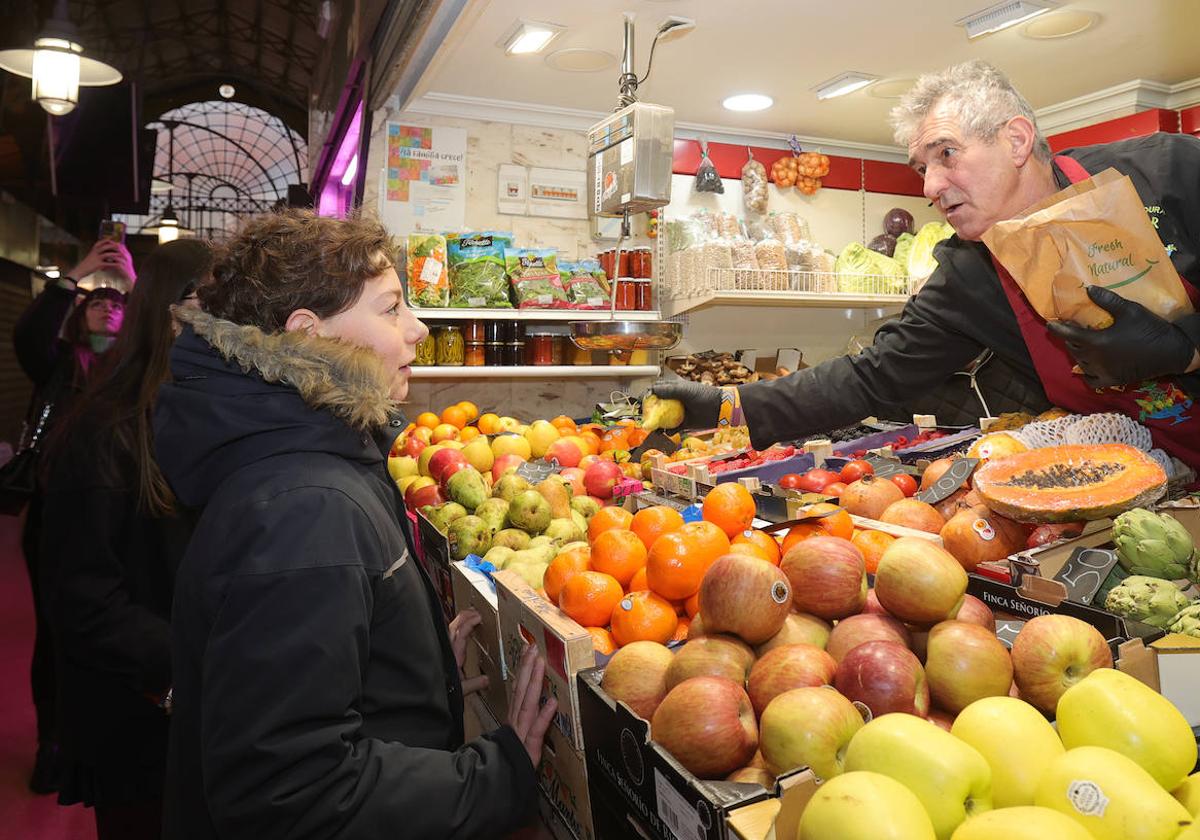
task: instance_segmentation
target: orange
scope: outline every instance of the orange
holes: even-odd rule
[[[470,401],[465,400],[457,403],[456,407],[461,409],[465,412],[467,424],[473,422],[481,415],[477,405]]]
[[[723,530],[727,537],[731,539],[741,532],[750,528],[756,513],[755,503],[752,495],[741,483],[731,482],[717,485],[705,497],[702,508],[703,519],[713,523]]]
[[[461,430],[459,440],[464,443],[474,439],[480,436],[480,430],[474,426],[468,425]]]
[[[620,647],[635,641],[653,641],[664,644],[672,639],[680,622],[674,608],[667,600],[649,591],[631,592],[620,600],[612,612],[610,623],[613,638]]]
[[[482,415],[478,418],[477,426],[482,434],[489,435],[495,434],[500,431],[499,422],[499,416],[490,412]]]
[[[551,561],[544,575],[543,584],[549,600],[557,604],[564,583],[576,574],[590,569],[590,548],[582,545],[575,547],[564,549]]]
[[[588,533],[589,541],[594,542],[601,533],[607,530],[615,528],[628,530],[634,516],[626,510],[618,506],[606,506],[594,514],[588,524]]]
[[[624,587],[630,582],[636,572],[645,567],[647,551],[638,535],[629,530],[613,528],[600,533],[591,544],[591,569],[611,575]]]
[[[630,444],[631,448],[635,448],[643,443],[650,434],[647,430],[639,428],[635,428],[630,430],[627,436]]]
[[[777,561],[762,548],[756,544],[745,542],[732,544],[731,543],[730,554],[742,554],[754,557],[774,565]]]
[[[678,511],[666,505],[659,505],[640,510],[634,515],[630,524],[630,530],[640,538],[648,551],[656,539],[663,534],[676,530],[684,524],[684,520]]]
[[[426,411],[419,414],[415,421],[417,426],[425,427],[431,430],[442,422],[438,415],[430,411]]]
[[[730,543],[723,531],[712,523],[700,521],[685,524],[677,530],[659,537],[652,546],[647,558],[647,581],[651,590],[668,599],[675,600],[687,598],[698,591],[702,580],[710,565],[719,557],[729,551]]]
[[[603,655],[611,655],[616,651],[617,645],[612,634],[606,627],[588,627],[587,629],[591,635],[594,649],[596,653]]]
[[[601,446],[601,438],[594,432],[589,430],[580,432],[579,437],[584,440],[587,445],[589,452],[588,454],[595,455],[599,454]]]
[[[685,611],[689,620],[695,617],[699,612],[698,590],[697,592],[687,598],[685,602]]]
[[[562,587],[559,597],[559,606],[567,615],[581,625],[587,627],[601,627],[607,624],[611,617],[613,610],[624,595],[621,585],[612,576],[594,571],[583,571],[569,578]]]
[[[605,432],[601,437],[600,452],[604,452],[628,450],[632,448],[629,443],[627,427],[618,429],[611,429]]]
[[[784,556],[795,543],[813,536],[836,536],[847,540],[852,537],[854,529],[853,521],[848,512],[836,505],[829,503],[819,503],[808,509],[805,513],[823,513],[829,511],[837,511],[821,518],[800,523],[789,530],[783,541],[782,550]]]
[[[443,412],[440,417],[442,423],[448,424],[460,429],[466,426],[468,421],[467,416],[467,412],[457,405],[446,408]]]
[[[647,576],[645,566],[643,566],[633,575],[626,588],[626,592],[648,590]]]
[[[564,415],[559,415],[550,421],[553,426],[559,430],[562,435],[574,435],[579,430],[573,419]]]
[[[866,571],[871,574],[875,573],[884,550],[893,542],[895,538],[881,531],[869,530],[857,530],[851,538],[851,542],[860,549],[864,557],[866,565]]]
[[[687,641],[691,621],[690,617],[679,617],[677,627],[675,633],[672,638],[672,641]]]
[[[764,557],[775,565],[779,565],[782,555],[779,542],[771,535],[762,530],[750,528],[735,536],[731,541],[731,548],[740,544],[754,544],[768,556]]]

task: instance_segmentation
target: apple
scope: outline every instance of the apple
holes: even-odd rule
[[[426,505],[437,505],[446,501],[438,484],[434,483],[415,488],[410,488],[406,495],[405,500],[409,507],[413,509],[418,509]]]
[[[792,644],[807,644],[824,649],[831,632],[830,624],[824,620],[806,613],[791,611],[785,619],[782,627],[775,635],[755,648],[756,655],[761,656],[778,646]]]
[[[868,590],[866,603],[863,609],[863,614],[875,614],[889,616],[891,615],[884,609],[880,603],[873,587]]]
[[[876,574],[874,587],[880,604],[893,616],[907,623],[929,626],[955,616],[962,603],[967,584],[967,573],[955,558],[942,548],[928,540],[916,537],[900,537],[886,547],[880,559]]]
[[[681,765],[698,778],[719,780],[750,761],[758,747],[758,730],[750,700],[739,683],[722,677],[702,676],[686,680],[672,688],[659,705],[652,718],[650,732],[652,739],[669,752]]]
[[[467,460],[463,455],[461,451],[450,448],[441,448],[431,457],[427,465],[428,473],[437,483],[444,483],[455,472],[469,465]]]
[[[408,494],[417,490],[423,487],[429,486],[437,484],[436,480],[427,475],[420,475],[409,484],[404,492],[406,501],[408,500]]]
[[[643,640],[629,643],[620,648],[614,653],[605,669],[600,687],[612,698],[625,703],[640,717],[650,720],[658,706],[667,693],[666,674],[674,656],[668,648],[656,642]]]
[[[779,632],[791,609],[792,594],[788,579],[778,567],[757,557],[737,554],[726,554],[715,560],[707,571],[701,583],[698,598],[700,612],[704,615],[707,630],[711,633],[732,633],[751,645],[763,643]]]
[[[902,712],[924,718],[930,708],[930,692],[924,669],[914,653],[899,643],[887,641],[871,641],[860,645],[849,652],[839,664],[834,680],[834,687],[849,699],[863,703],[875,717],[894,712]]]
[[[494,455],[497,459],[505,455],[516,455],[528,461],[532,456],[529,442],[523,437],[514,433],[504,433],[496,435],[492,440],[491,447]]]
[[[583,482],[584,470],[577,467],[569,467],[560,471],[559,475],[568,485],[571,489],[573,498],[583,497],[587,495],[587,491]]]
[[[812,645],[796,644],[776,647],[754,663],[749,674],[747,692],[757,715],[761,715],[769,703],[778,695],[796,688],[821,686],[831,684],[838,665],[827,652]]]
[[[415,435],[411,435],[406,441],[403,448],[404,455],[414,458],[418,458],[427,447],[428,443],[421,438]]]
[[[582,451],[572,438],[561,438],[551,443],[545,453],[545,460],[556,462],[562,467],[577,467],[579,462],[586,453]]]
[[[431,459],[437,452],[447,448],[441,444],[431,444],[423,449],[418,458],[418,469],[421,475],[426,477],[430,476],[429,464]]]
[[[718,676],[733,680],[741,686],[745,683],[755,659],[753,650],[741,640],[727,635],[705,635],[688,640],[676,653],[667,671],[667,684],[670,689],[691,678],[702,676]]]
[[[416,458],[406,455],[388,457],[387,465],[389,474],[393,480],[398,480],[405,477],[420,475]]]
[[[952,732],[953,724],[955,720],[955,716],[949,712],[936,708],[931,708],[927,718],[928,720],[947,732]]]
[[[805,806],[799,821],[797,840],[935,840],[935,833],[929,817],[919,799],[902,784],[883,774],[859,771],[844,773],[822,784]]]
[[[843,772],[843,761],[848,744],[864,724],[862,715],[850,701],[836,691],[819,687],[802,687],[790,690],[776,696],[763,711],[760,723],[760,745],[769,770],[778,775],[799,767],[807,766],[822,779],[830,779]]]
[[[1047,714],[1053,714],[1059,699],[1066,690],[1098,668],[1113,668],[1113,661],[1110,649],[1102,634],[1089,624],[1069,616],[1052,614],[1034,617],[1023,626],[1013,645],[1012,654],[1015,682],[1023,698]]]
[[[600,460],[586,468],[584,475],[584,484],[588,494],[601,499],[611,498],[614,486],[622,480],[624,474],[615,462]]]
[[[488,473],[494,465],[495,456],[486,437],[481,435],[468,442],[461,451],[468,463],[481,473]]]
[[[413,429],[409,434],[409,438],[418,438],[427,445],[431,442],[433,428],[420,426]]]
[[[953,736],[975,748],[985,759],[992,770],[992,786],[994,805],[998,808],[1032,805],[1040,776],[1053,760],[1064,752],[1064,747],[1054,728],[1038,710],[1028,703],[1011,696],[984,698],[971,704],[958,714],[951,729]]]
[[[459,429],[455,426],[444,422],[433,429],[431,440],[434,443],[439,443],[450,440],[456,440],[459,435]]]
[[[494,482],[498,482],[504,475],[520,466],[528,460],[516,454],[506,454],[495,457],[491,473]]]
[[[864,613],[843,618],[834,626],[825,649],[839,664],[852,649],[869,641],[892,641],[909,648],[911,641],[909,632],[903,623],[889,616],[876,614]]]
[[[963,605],[955,616],[955,620],[976,624],[995,632],[996,624],[994,613],[983,601],[967,593],[964,597]]]
[[[497,426],[501,432],[512,433],[516,433],[520,429],[522,425],[519,420],[509,416],[501,416],[497,422]]]
[[[423,478],[419,476],[406,476],[396,481],[396,484],[402,497],[406,497],[407,491],[412,484],[420,478]]]
[[[915,794],[926,809],[938,840],[949,840],[956,828],[971,816],[991,809],[991,770],[986,760],[973,748],[928,721],[906,714],[886,714],[872,720],[855,735],[846,752],[845,771],[865,771],[881,773],[901,783]]]
[[[1096,836],[1065,815],[1049,808],[1029,806],[1003,807],[974,816],[954,832],[953,840],[1045,840],[1050,837],[1056,840],[1095,840]],[[1187,833],[1178,835],[1175,840],[1189,840]]]
[[[794,606],[797,611],[809,613],[827,620],[840,619],[860,612],[866,601],[867,582],[863,554],[850,541],[836,537],[820,536],[806,539],[793,546],[782,559],[780,567],[791,584]]]
[[[561,437],[559,430],[547,420],[537,420],[523,433],[530,446],[532,458],[541,458],[546,455],[551,445]]]
[[[1007,649],[991,630],[976,624],[949,619],[934,626],[929,632],[925,668],[932,701],[942,709],[956,714],[978,699],[996,696],[1006,696],[1013,679],[1012,661]]]

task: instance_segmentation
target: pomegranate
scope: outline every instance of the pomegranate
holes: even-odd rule
[[[936,534],[940,532],[945,524],[946,520],[932,505],[912,498],[905,498],[890,504],[880,517],[880,521],[892,524]]]
[[[889,480],[870,474],[848,485],[840,497],[841,506],[850,513],[872,519],[878,519],[890,505],[905,498],[902,490]]]
[[[933,486],[937,481],[946,471],[952,463],[952,458],[941,458],[931,462],[925,469],[922,475],[920,485],[920,490],[926,490]]]
[[[945,549],[951,553],[967,571],[973,571],[980,562],[1000,560],[1025,547],[1026,534],[1023,528],[1016,523],[995,514],[982,505],[959,511],[949,519],[940,532]]]

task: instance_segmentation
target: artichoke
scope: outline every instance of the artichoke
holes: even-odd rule
[[[1190,535],[1183,525],[1169,515],[1159,514],[1143,509],[1133,509],[1117,517],[1113,527],[1113,539],[1121,566],[1132,574],[1172,580],[1188,578],[1196,572],[1195,567],[1190,562],[1194,553],[1194,545]]]
[[[1172,618],[1166,629],[1173,632],[1200,637],[1200,601],[1183,609]]]
[[[1174,583],[1155,577],[1134,575],[1125,579],[1110,591],[1105,600],[1105,608],[1110,612],[1160,628],[1164,628],[1192,602]]]

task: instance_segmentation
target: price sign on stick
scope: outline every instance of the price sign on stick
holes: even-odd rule
[[[557,462],[547,462],[539,460],[540,461],[528,461],[519,465],[516,469],[516,474],[526,479],[531,485],[536,484],[558,471],[558,466]]]
[[[932,487],[917,493],[915,498],[929,504],[935,504],[947,498],[960,488],[964,486],[976,467],[980,463],[978,459],[970,458],[959,458],[953,460],[945,472]]]
[[[1113,568],[1117,565],[1118,559],[1115,551],[1097,548],[1076,548],[1066,563],[1053,578],[1066,585],[1068,592],[1068,600],[1085,604],[1091,604]]]

